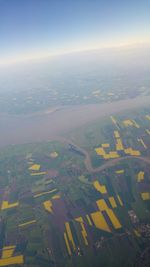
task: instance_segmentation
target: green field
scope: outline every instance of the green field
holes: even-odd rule
[[[0,266],[49,267],[47,266],[66,267],[135,267],[137,260],[148,250],[150,238],[150,178],[149,174],[150,152],[150,110],[146,109],[130,113],[121,114],[114,117],[116,124],[110,117],[83,127],[54,142],[13,146],[5,148],[0,151],[0,181],[1,189],[0,200],[1,206],[0,215],[1,253]],[[119,137],[114,136],[116,131]],[[117,145],[121,141],[121,146]]]

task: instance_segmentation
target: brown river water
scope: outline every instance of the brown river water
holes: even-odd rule
[[[28,115],[8,115],[0,114],[0,147],[10,145],[28,143],[46,141],[57,139],[57,137],[70,131],[104,117],[116,114],[125,111],[131,110],[142,107],[150,107],[150,95],[145,97],[138,97],[134,99],[125,100],[121,100],[116,102],[101,104],[80,105],[76,106],[69,106],[54,110],[54,112],[46,112]]]

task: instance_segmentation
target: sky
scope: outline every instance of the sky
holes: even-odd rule
[[[7,64],[20,61],[43,58],[50,56],[77,51],[81,51],[93,49],[98,49],[102,47],[108,47],[119,46],[142,43],[150,43],[150,0],[0,0],[0,65]]]

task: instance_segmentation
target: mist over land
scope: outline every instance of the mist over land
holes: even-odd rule
[[[98,50],[79,52],[52,57],[52,58],[17,64],[5,67],[0,78],[0,109],[1,115],[0,122],[1,146],[19,143],[33,142],[51,140],[64,133],[79,127],[94,120],[122,111],[143,106],[149,104],[150,84],[150,49],[149,45],[140,45],[138,46],[125,46],[118,48],[110,48]],[[9,79],[5,78],[9,75]]]
[[[145,95],[149,94],[150,80],[149,76],[150,68],[150,46],[147,44],[136,45],[101,49],[100,50],[84,51],[61,55],[41,60],[36,60],[27,62],[23,62],[4,67],[0,69],[0,112],[11,113],[30,113],[48,109],[55,106],[59,106],[94,103],[101,103],[135,97],[139,95]]]

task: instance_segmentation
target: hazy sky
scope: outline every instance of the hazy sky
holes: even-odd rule
[[[0,63],[2,64],[8,62],[22,60],[25,58],[38,58],[52,54],[68,52],[76,50],[83,50],[102,47],[105,46],[111,46],[123,44],[143,42],[150,42],[150,0],[0,0]]]

